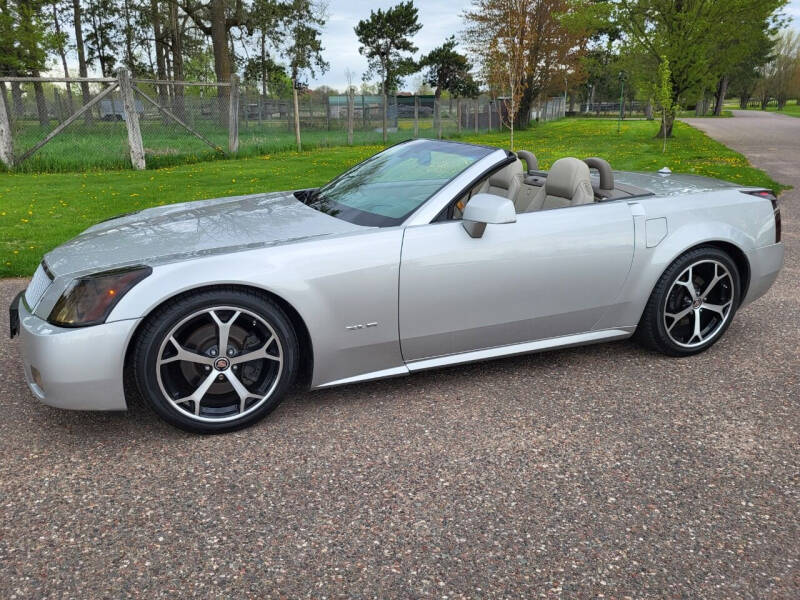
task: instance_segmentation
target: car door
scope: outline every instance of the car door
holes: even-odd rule
[[[409,227],[405,231],[401,256],[399,296],[399,329],[403,359],[410,361],[590,331],[606,311],[617,302],[620,290],[630,270],[634,249],[634,223],[630,208],[626,202],[609,202],[520,214],[515,223],[487,225],[483,237],[471,238],[458,221],[447,221]]]

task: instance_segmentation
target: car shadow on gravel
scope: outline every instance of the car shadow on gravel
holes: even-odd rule
[[[628,340],[611,343],[503,358],[436,369],[400,377],[313,391],[294,389],[275,411],[254,427],[278,427],[283,420],[304,420],[311,413],[323,413],[330,408],[348,409],[385,400],[401,402],[407,399],[428,396],[440,397],[466,390],[482,390],[490,393],[495,386],[499,394],[511,381],[534,389],[537,377],[544,373],[562,375],[580,365],[590,365],[600,371],[611,367],[608,363],[624,360],[644,363],[653,360],[653,355]],[[192,435],[164,423],[146,404],[130,381],[126,382],[127,411],[72,411],[55,408],[40,404],[28,395],[24,382],[20,381],[19,386],[25,389],[25,397],[34,405],[32,418],[45,438],[50,434],[76,434],[85,439],[112,440],[121,436],[141,439],[151,437],[183,439]]]

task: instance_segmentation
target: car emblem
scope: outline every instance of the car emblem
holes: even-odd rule
[[[227,358],[223,357],[218,357],[214,362],[214,367],[219,371],[224,371],[230,366],[230,362]]]

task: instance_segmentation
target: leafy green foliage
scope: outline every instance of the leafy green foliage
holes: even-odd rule
[[[685,103],[708,89],[716,87],[717,81],[753,50],[755,44],[764,31],[769,31],[776,19],[776,10],[786,4],[786,0],[727,0],[723,2],[710,2],[706,0],[683,0],[679,2],[666,2],[662,0],[620,0],[615,3],[609,16],[610,22],[619,28],[624,53],[632,57],[631,64],[635,66],[639,79],[657,85],[658,67],[664,56],[669,60],[672,88],[672,102],[676,104]],[[673,121],[668,111],[662,119],[661,129],[667,136],[671,135]]]
[[[419,70],[418,66],[411,55],[418,50],[410,38],[423,27],[418,21],[418,11],[412,0],[408,0],[386,10],[371,11],[368,19],[359,21],[354,30],[360,44],[359,53],[366,57],[368,62],[368,70],[364,75],[365,81],[374,75],[380,78],[384,95],[398,88],[403,78]]]
[[[419,64],[420,68],[427,69],[423,77],[423,82],[436,88],[436,97],[440,97],[443,91],[447,91],[455,97],[473,97],[477,96],[478,87],[470,72],[473,66],[464,55],[459,53],[455,50],[456,45],[455,36],[450,36],[442,45],[434,49],[420,59]]]

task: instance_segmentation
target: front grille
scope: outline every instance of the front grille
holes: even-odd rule
[[[38,267],[34,274],[32,279],[25,293],[25,299],[28,306],[33,309],[39,301],[52,282],[52,279],[43,261]]]

